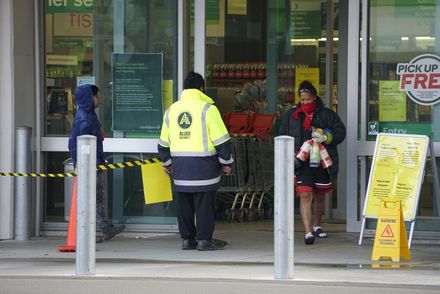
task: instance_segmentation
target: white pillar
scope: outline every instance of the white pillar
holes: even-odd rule
[[[77,162],[78,174],[77,225],[77,238],[76,261],[76,275],[95,275],[95,260],[96,238],[96,136],[84,135],[77,138]]]
[[[0,91],[1,95],[0,102],[0,108],[2,112],[0,116],[0,142],[4,143],[0,149],[0,171],[13,171],[14,167],[14,98],[13,78],[14,74],[13,67],[13,13],[13,0],[2,0],[0,3],[0,40],[2,40],[0,43]],[[0,203],[0,240],[13,238],[13,213],[14,209],[13,196],[13,179],[10,177],[0,177],[0,188],[1,192]]]
[[[274,192],[275,196],[274,203],[274,279],[293,279],[294,269],[294,138],[287,136],[279,136],[275,138],[274,183]]]

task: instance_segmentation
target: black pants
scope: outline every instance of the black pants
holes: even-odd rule
[[[193,192],[189,193],[185,192],[176,192],[176,201],[178,225],[180,234],[182,239],[189,239],[208,240],[212,239],[215,223],[215,201],[216,191],[209,191],[207,192]]]

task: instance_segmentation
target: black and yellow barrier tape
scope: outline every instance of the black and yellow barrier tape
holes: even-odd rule
[[[157,158],[150,159],[138,160],[128,162],[118,163],[110,164],[112,163],[106,164],[98,165],[96,169],[105,171],[107,170],[111,170],[123,168],[128,168],[137,166],[141,166],[147,164],[159,163],[161,161]],[[48,174],[40,173],[30,173],[8,172],[0,172],[0,176],[23,177],[37,177],[46,178],[69,177],[74,177],[78,174],[76,172],[68,173],[46,173]]]

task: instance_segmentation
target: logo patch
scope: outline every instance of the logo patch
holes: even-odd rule
[[[190,113],[188,112],[182,112],[178,117],[178,123],[179,127],[183,129],[187,129],[191,126],[192,122],[192,117]]]
[[[412,99],[415,103],[423,105],[433,105],[440,102],[440,57],[432,54],[424,54],[416,57],[408,63],[398,63],[396,70],[397,75],[400,75],[400,90],[406,92],[410,99]]]

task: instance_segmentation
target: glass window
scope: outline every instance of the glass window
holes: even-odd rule
[[[215,99],[221,112],[240,111],[273,112],[280,116],[296,102],[295,89],[301,80],[308,79],[313,82],[321,97],[328,101],[325,91],[326,75],[326,27],[327,1],[318,0],[254,1],[207,1],[206,56],[206,77],[210,93]],[[339,1],[334,2],[333,59],[334,66],[332,107],[337,108],[337,58]],[[266,95],[275,99],[274,107],[268,103]],[[258,88],[263,89],[254,97],[249,93]],[[273,87],[277,93],[265,92]],[[274,81],[275,86],[268,85]]]
[[[439,125],[440,110],[438,102],[440,83],[439,75],[440,61],[438,42],[440,28],[435,23],[438,4],[434,0],[422,1],[409,0],[389,1],[382,1],[376,0],[370,2],[370,17],[369,21],[370,35],[368,58],[368,65],[369,69],[367,109],[368,131],[368,141],[377,139],[372,131],[391,133],[428,135],[433,141],[440,141]],[[436,230],[439,221],[438,212],[435,206],[435,196],[433,192],[433,177],[431,160],[428,160],[425,169],[425,177],[421,188],[419,205],[417,214],[418,218],[426,218],[421,222],[416,222],[416,229],[427,230]],[[367,166],[371,165],[370,158]]]
[[[176,225],[176,214],[174,202],[169,202],[145,205],[141,169],[137,166],[130,168],[104,171],[106,214],[109,218],[115,220],[120,223],[153,224],[161,224]],[[46,178],[44,217],[45,221],[50,222],[61,222],[68,219],[70,212],[70,203],[74,177],[57,178]],[[68,154],[61,152],[45,153],[45,169],[46,173],[54,173],[73,172],[73,166]],[[106,162],[110,163],[131,162],[156,157],[156,154],[106,154]]]
[[[162,109],[170,104],[176,96],[177,84],[177,0],[160,0],[100,1],[96,0],[70,1],[46,0],[45,5],[45,87],[46,91],[44,121],[44,136],[69,136],[75,112],[74,93],[76,86],[82,83],[96,84],[100,88],[101,104],[97,111],[107,138],[115,136],[113,129],[118,131],[117,137],[144,137],[152,132],[142,131],[142,126],[138,127],[135,122],[127,127],[118,128],[119,120],[129,120],[141,113],[150,111],[152,104],[155,112],[157,107],[161,115],[139,116],[147,121],[136,123],[157,126],[156,116],[161,118]],[[137,91],[137,97],[127,98],[128,84],[137,81],[136,72],[124,76],[126,82],[119,83],[112,79],[118,68],[113,65],[113,53],[126,54],[142,54],[155,53],[161,55],[160,80],[157,94],[145,79],[137,84],[136,87],[143,87],[143,91]],[[142,55],[141,59],[145,66],[143,69],[136,69],[138,76],[145,72],[145,68],[151,66],[152,55]],[[132,109],[122,108],[121,103],[130,104],[136,103]],[[113,86],[114,82],[119,87],[114,91]],[[151,99],[148,95],[151,91],[154,94]],[[125,116],[120,117],[121,110]],[[157,137],[157,131],[152,136]]]
[[[45,86],[46,91],[44,117],[44,136],[66,137],[70,135],[76,108],[74,92],[77,85],[86,83],[95,84],[100,88],[101,106],[96,110],[106,137],[131,138],[158,137],[162,120],[163,110],[177,98],[177,0],[90,0],[72,1],[46,0],[44,8],[45,72]],[[106,194],[108,205],[108,217],[118,222],[164,224],[176,224],[173,203],[146,206],[143,202],[142,183],[139,168],[111,170],[106,177]],[[47,179],[45,186],[45,221],[64,221],[64,208],[69,206],[70,193],[67,189],[63,194],[65,182],[61,179]],[[63,163],[70,155],[64,152],[45,153],[45,164],[46,172],[62,172],[64,167]],[[157,157],[153,154],[127,154],[105,154],[106,160],[113,163],[126,162],[135,159]],[[129,127],[122,124],[127,121],[131,121]]]
[[[434,54],[439,51],[435,44],[435,38],[439,33],[440,28],[435,26],[436,8],[435,1],[416,1],[371,1],[370,8],[370,38],[368,59],[369,73],[368,106],[369,140],[375,140],[375,136],[371,136],[370,128],[378,126],[380,132],[419,134],[433,136],[437,142],[438,133],[433,126],[435,121],[434,110],[438,107],[428,102],[416,99],[411,90],[405,92],[402,82],[407,84],[406,89],[426,88],[433,87],[438,89],[440,83],[438,79],[430,86],[428,80],[424,81],[426,75],[422,74],[418,76],[411,72],[412,77],[407,76],[402,80],[405,71],[404,66],[413,63],[423,63],[423,60],[416,61],[417,57],[426,54]],[[423,95],[429,95],[429,89],[425,89]],[[439,64],[440,57],[437,57],[437,64]],[[410,67],[406,73],[410,73]],[[402,66],[400,71],[398,65]]]

